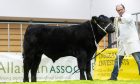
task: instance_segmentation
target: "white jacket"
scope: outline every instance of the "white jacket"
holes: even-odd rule
[[[118,55],[123,55],[124,56],[126,54],[131,54],[135,52],[140,52],[140,41],[138,36],[138,32],[136,27],[135,22],[130,14],[127,14],[125,12],[121,18],[121,20],[118,24],[119,30],[118,28],[119,32],[119,44],[118,49],[119,47]]]

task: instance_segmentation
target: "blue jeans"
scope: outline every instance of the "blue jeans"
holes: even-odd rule
[[[115,60],[114,68],[112,72],[110,80],[111,79],[112,79],[116,80],[118,75],[119,67],[120,69],[122,61],[124,57],[125,56],[117,56]],[[140,52],[134,52],[136,53],[132,53],[132,55],[136,61],[136,62],[138,66],[139,74],[140,76]],[[119,58],[119,62],[118,60]],[[119,65],[118,66],[118,64],[119,64]]]

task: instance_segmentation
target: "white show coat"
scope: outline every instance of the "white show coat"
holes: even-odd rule
[[[134,21],[131,15],[129,14],[124,13],[122,17],[121,16],[121,20],[118,24],[119,30],[118,28],[119,32],[119,39],[118,37],[119,44],[118,49],[119,47],[118,55],[123,55],[123,57],[126,53],[126,55],[131,54],[135,52],[140,52],[140,41],[138,36],[138,32]]]

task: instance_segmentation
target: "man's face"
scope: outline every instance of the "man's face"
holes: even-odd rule
[[[117,7],[116,5],[116,10],[121,17],[125,11],[125,9],[121,6],[123,5],[118,5]]]

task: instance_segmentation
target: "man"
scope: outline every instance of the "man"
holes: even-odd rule
[[[124,55],[128,54],[132,54],[132,55],[136,61],[137,65],[138,65],[139,73],[140,75],[140,43],[139,39],[138,34],[135,23],[133,20],[131,15],[126,13],[124,5],[120,4],[116,6],[116,10],[119,15],[118,19],[117,23],[118,21],[118,51],[115,61],[114,68],[112,72],[111,77],[109,80],[117,80],[118,73],[119,69],[121,66],[122,61],[124,57]]]

